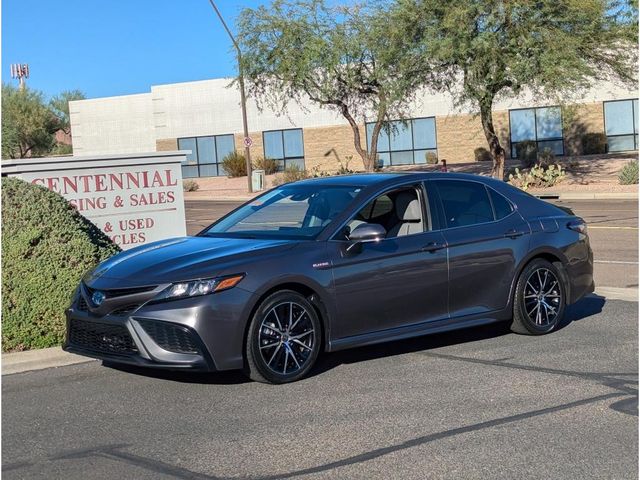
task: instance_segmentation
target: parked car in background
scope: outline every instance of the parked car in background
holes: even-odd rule
[[[583,219],[492,178],[450,173],[387,173],[350,175],[306,180],[276,187],[235,210],[195,236],[165,240],[125,251],[100,264],[81,281],[68,312],[68,329],[65,350],[118,363],[164,368],[214,371],[242,368],[252,379],[273,383],[293,382],[308,374],[320,353],[508,320],[514,332],[535,335],[550,333],[560,325],[566,307],[593,290],[593,257]]]

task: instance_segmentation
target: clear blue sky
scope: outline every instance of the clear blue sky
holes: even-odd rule
[[[29,86],[41,90],[49,96],[64,90],[80,89],[88,98],[148,92],[151,85],[231,76],[235,74],[235,60],[231,42],[207,0],[2,0],[2,81],[11,82],[10,63],[29,63],[30,70]],[[242,8],[268,3],[264,0],[217,0],[217,4],[231,29],[235,31],[235,18]]]

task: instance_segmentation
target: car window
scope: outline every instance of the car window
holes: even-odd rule
[[[254,238],[314,238],[338,215],[347,208],[362,189],[357,186],[328,186],[289,184],[277,188],[257,198],[253,201],[241,207],[200,234],[210,236],[228,236]]]
[[[388,192],[373,199],[352,218],[347,224],[347,228],[344,233],[345,239],[358,226],[366,223],[382,225],[387,233],[386,238],[394,238],[424,232],[426,224],[422,206],[422,196],[416,188],[410,187]]]
[[[442,202],[446,220],[446,225],[448,228],[465,226],[489,222],[494,220],[494,217],[487,190],[483,184],[477,182],[450,180],[439,180],[435,182]]]
[[[511,203],[503,196],[491,188],[488,188],[495,214],[496,219],[501,219],[509,215],[513,211],[513,207]]]

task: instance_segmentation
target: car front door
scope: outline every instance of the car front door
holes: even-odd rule
[[[497,311],[505,308],[508,302],[511,284],[516,272],[517,261],[526,254],[529,244],[530,230],[528,225],[509,201],[503,196],[491,188],[480,182],[463,180],[433,180],[428,182],[433,184],[436,188],[445,225],[443,232],[448,246],[449,258],[449,312],[452,318],[457,318]]]
[[[338,317],[333,327],[332,336],[337,339],[448,317],[447,304],[447,253],[442,233],[434,230],[432,217],[422,185],[414,185],[376,195],[360,212],[347,223],[346,229],[327,243],[333,268],[336,306]],[[349,230],[363,223],[373,223],[385,226],[387,237],[378,242],[363,243],[350,250],[346,249],[354,243],[348,240]]]

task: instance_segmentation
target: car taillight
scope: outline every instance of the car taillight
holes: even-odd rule
[[[578,220],[573,220],[567,223],[567,228],[582,234],[587,234],[587,226],[585,221],[581,219]]]

